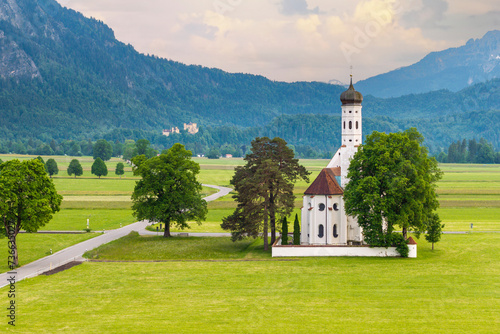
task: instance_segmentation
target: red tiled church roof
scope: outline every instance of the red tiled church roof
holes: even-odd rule
[[[343,190],[337,182],[335,177],[341,175],[340,167],[335,168],[326,168],[322,170],[318,176],[305,192],[305,195],[343,195]]]

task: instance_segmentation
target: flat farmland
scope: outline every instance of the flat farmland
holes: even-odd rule
[[[91,228],[97,230],[116,228],[133,222],[130,198],[137,178],[133,177],[130,166],[126,165],[127,175],[121,178],[114,175],[114,166],[121,160],[114,158],[108,164],[110,171],[107,177],[97,178],[90,174],[90,167],[93,161],[91,157],[75,157],[81,161],[85,171],[84,176],[75,178],[66,176],[65,168],[74,157],[62,157],[54,156],[61,171],[53,179],[59,193],[64,196],[61,212],[57,213],[53,221],[42,229],[49,230],[83,230],[82,222],[86,223],[88,217],[91,221]],[[438,211],[447,231],[469,231],[472,223],[474,231],[500,231],[500,165],[441,164],[440,167],[444,173],[443,179],[439,181],[437,190],[441,206]],[[193,158],[202,167],[199,177],[200,183],[229,186],[235,167],[245,164],[243,159],[224,159],[212,160],[205,158]],[[222,218],[230,214],[236,206],[231,194],[210,204],[206,225],[191,224],[194,232],[221,232],[220,225]],[[322,168],[328,164],[328,160],[301,160],[300,162],[311,172],[310,181],[314,180]],[[302,205],[301,196],[310,184],[300,179],[296,184],[294,192],[297,196],[295,214]],[[35,156],[0,155],[3,161],[14,158],[31,159]],[[203,188],[204,196],[213,193],[213,189]],[[42,157],[46,160],[52,157]]]
[[[175,239],[126,237],[102,248],[103,256],[119,259],[125,257],[132,258],[134,262],[88,262],[52,276],[41,276],[19,282],[16,288],[17,319],[15,328],[9,328],[5,320],[0,325],[0,331],[23,333],[267,333],[271,328],[288,333],[496,333],[500,325],[500,246],[500,234],[494,233],[445,235],[434,251],[424,240],[419,241],[418,259],[386,258],[310,258],[277,260],[262,252],[262,247],[251,242],[234,244],[225,240],[213,244],[214,240]],[[2,304],[7,306],[7,287],[0,290]],[[154,262],[155,258],[166,262]]]

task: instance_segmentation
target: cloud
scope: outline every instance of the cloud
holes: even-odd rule
[[[188,36],[193,35],[201,37],[210,40],[214,40],[219,29],[216,27],[201,23],[192,22],[187,24],[183,27],[183,30]]]
[[[308,4],[306,0],[282,0],[280,6],[281,4],[281,13],[287,16],[300,15],[319,14],[319,7],[316,7],[312,10],[308,8]]]
[[[404,14],[401,19],[401,24],[407,28],[411,28],[418,27],[422,28],[431,27],[439,27],[445,18],[445,16],[449,8],[448,2],[444,0],[422,0],[420,5],[412,10]]]

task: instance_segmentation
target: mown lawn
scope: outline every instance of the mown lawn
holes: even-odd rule
[[[52,276],[42,276],[19,282],[17,288],[18,319],[15,328],[10,328],[4,320],[0,325],[0,331],[23,333],[102,333],[106,332],[155,333],[266,333],[274,330],[286,333],[496,333],[500,326],[500,234],[445,235],[434,252],[424,240],[418,241],[418,259],[382,258],[311,258],[283,261],[260,256],[257,261],[243,261],[239,259],[228,259],[222,250],[219,261],[181,261],[158,263],[86,263]],[[4,287],[0,292],[2,304],[7,305],[7,291]],[[201,253],[201,245],[195,250],[183,249],[186,254]],[[143,254],[149,260],[162,253]],[[255,253],[263,253],[256,246]]]
[[[204,238],[182,237],[164,238],[160,236],[141,236],[136,232],[132,232],[128,236],[99,247],[91,251],[87,252],[84,256],[89,259],[109,261],[138,261],[185,260],[204,260],[237,259],[261,257],[268,258],[268,253],[263,251],[262,241],[258,240],[248,239],[243,241],[233,242],[228,237],[208,237]]]

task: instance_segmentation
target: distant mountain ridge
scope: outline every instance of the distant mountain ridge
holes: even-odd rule
[[[361,92],[383,98],[396,97],[411,94],[416,94],[445,89],[456,92],[472,85],[500,77],[500,30],[495,30],[487,33],[480,39],[470,39],[464,46],[431,53],[415,64],[357,82],[356,86]]]
[[[345,86],[314,82],[287,83],[271,81],[261,76],[228,73],[218,69],[184,65],[178,62],[140,54],[130,45],[126,45],[115,39],[114,32],[101,21],[85,18],[82,14],[62,7],[54,0],[0,0],[0,142],[31,138],[44,141],[71,139],[83,140],[105,138],[112,140],[137,139],[140,135],[165,144],[160,132],[164,129],[190,122],[195,122],[218,133],[210,145],[248,141],[239,130],[252,128],[247,134],[288,136],[272,127],[280,119],[296,122],[301,128],[291,140],[306,145],[304,139],[314,137],[320,115],[339,116],[340,108],[339,97]],[[374,119],[369,129],[384,131],[390,129],[388,117],[399,124],[429,124],[418,120],[482,111],[500,110],[500,80],[496,79],[472,86],[456,93],[442,90],[425,94],[413,94],[403,97],[384,99],[371,96],[358,83],[355,88],[365,95],[363,112],[365,117]],[[327,129],[322,129],[323,143],[313,144],[322,147],[337,145],[333,141],[339,128],[331,128],[331,136],[327,137]],[[451,133],[444,136],[434,134],[433,145],[440,147],[449,147],[448,137],[455,140],[457,134]],[[479,126],[488,120],[481,118],[475,124]],[[496,139],[490,141],[498,144],[500,136],[492,134]],[[436,132],[448,128],[442,125]],[[314,116],[315,122],[308,122]]]

